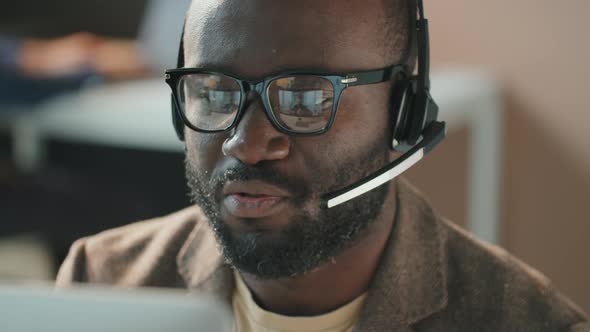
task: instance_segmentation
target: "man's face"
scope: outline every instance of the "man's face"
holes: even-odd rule
[[[186,172],[193,200],[206,214],[228,262],[243,271],[265,278],[278,278],[300,275],[335,257],[343,250],[355,244],[380,213],[389,187],[383,186],[335,208],[325,209],[320,207],[320,195],[340,189],[377,170],[392,158],[388,147],[390,136],[390,115],[388,110],[391,82],[348,88],[342,95],[333,127],[324,135],[307,137],[288,136],[276,130],[265,115],[259,96],[254,93],[249,94],[247,108],[236,128],[224,133],[206,134],[186,129]],[[256,80],[287,70],[300,69],[317,69],[333,72],[347,72],[378,69],[399,62],[400,58],[386,58],[382,49],[384,32],[381,26],[387,21],[380,8],[380,1],[286,1],[196,0],[189,11],[185,39],[185,67],[201,67],[232,74],[243,79]]]

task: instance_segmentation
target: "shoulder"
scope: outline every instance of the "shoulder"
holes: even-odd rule
[[[96,235],[80,239],[73,244],[67,257],[59,271],[56,283],[59,286],[65,286],[75,282],[87,282],[109,284],[120,286],[158,286],[169,287],[180,286],[182,279],[178,272],[176,258],[191,233],[198,231],[201,225],[206,224],[205,219],[197,208],[191,207],[166,216],[131,224],[118,228],[105,231]]]
[[[447,313],[466,322],[475,320],[490,327],[492,331],[509,330],[552,331],[568,331],[577,323],[587,321],[582,311],[555,289],[546,277],[499,247],[479,240],[457,226],[445,220],[440,220],[447,235],[448,297]],[[583,322],[579,331],[585,331]]]

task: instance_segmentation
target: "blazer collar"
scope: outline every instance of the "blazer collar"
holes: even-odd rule
[[[400,331],[442,309],[446,306],[448,297],[447,288],[447,259],[446,250],[447,232],[430,206],[414,188],[402,179],[397,182],[398,209],[395,224],[374,279],[369,290],[369,295],[357,327],[356,331],[379,331],[390,330],[394,327]]]
[[[356,328],[357,331],[378,331],[389,330],[393,327],[402,330],[444,308],[447,303],[447,262],[446,249],[447,233],[430,206],[415,189],[401,178],[397,184],[397,214],[394,226],[375,276],[369,290],[367,299]],[[177,257],[178,270],[189,289],[209,293],[231,304],[234,282],[231,267],[225,263],[213,233],[204,217],[200,214],[196,226],[184,244]]]
[[[198,213],[196,225],[179,252],[177,259],[178,272],[183,278],[186,286],[192,291],[203,292],[228,301],[227,303],[231,303],[231,297],[233,293],[233,277],[230,266],[225,263],[222,254],[217,244],[216,239],[203,214]]]

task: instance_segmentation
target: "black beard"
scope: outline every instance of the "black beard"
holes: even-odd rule
[[[336,257],[344,250],[356,244],[368,228],[380,214],[389,189],[389,185],[383,185],[352,200],[331,209],[321,209],[314,215],[304,210],[303,206],[315,196],[340,189],[346,184],[356,181],[385,165],[388,161],[389,152],[378,146],[362,156],[340,163],[336,169],[324,170],[316,170],[318,175],[314,188],[304,187],[304,180],[285,177],[272,170],[267,163],[261,163],[255,166],[249,166],[238,161],[220,175],[215,175],[209,180],[205,178],[206,174],[192,168],[188,159],[184,163],[192,201],[201,208],[206,215],[227,263],[242,271],[256,276],[262,279],[278,279],[301,275]],[[294,195],[293,204],[300,210],[280,232],[271,236],[265,230],[256,230],[245,232],[235,232],[221,218],[220,207],[222,186],[228,181],[261,180],[285,189]]]

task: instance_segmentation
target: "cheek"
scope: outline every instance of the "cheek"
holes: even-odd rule
[[[298,140],[300,149],[305,158],[305,169],[312,169],[315,173],[322,172],[328,174],[338,168],[339,165],[360,163],[367,158],[373,158],[367,154],[375,153],[379,154],[385,151],[389,151],[390,130],[391,126],[388,105],[388,92],[374,88],[379,85],[369,86],[375,90],[363,91],[354,91],[350,89],[345,90],[341,98],[335,123],[331,129],[324,135],[302,139]],[[329,176],[339,176],[334,173]]]
[[[221,147],[226,137],[224,134],[204,134],[188,130],[185,132],[186,142],[186,156],[191,166],[196,169],[208,171],[213,170],[218,162],[223,156]]]
[[[380,142],[384,143],[384,148],[388,146],[388,139],[389,133],[392,127],[389,109],[389,96],[388,85],[380,84],[375,85],[361,86],[347,89],[343,93],[341,97],[338,109],[337,117],[333,127],[329,132],[337,142],[346,142],[346,148],[349,149],[356,147],[358,151],[365,149],[370,145]],[[342,143],[333,144],[337,146],[343,145]]]

